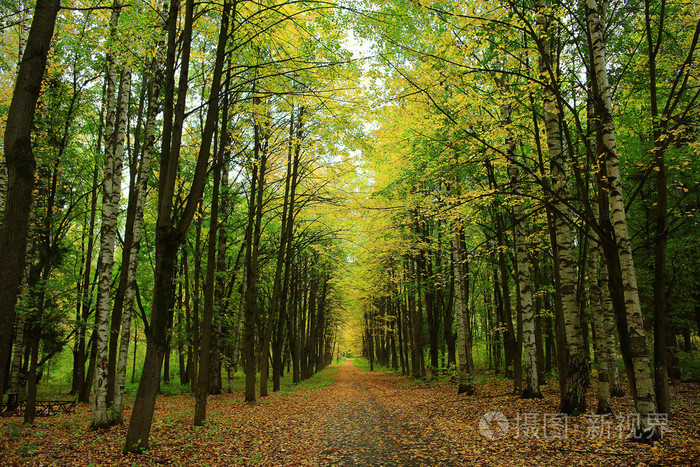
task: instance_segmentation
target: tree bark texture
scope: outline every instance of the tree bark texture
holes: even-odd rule
[[[562,307],[563,323],[568,351],[567,374],[565,393],[560,405],[561,412],[569,414],[580,414],[586,412],[586,383],[588,379],[588,367],[576,297],[576,289],[577,279],[575,269],[574,247],[572,230],[569,222],[570,210],[567,204],[568,194],[568,171],[560,124],[560,107],[555,89],[557,82],[557,66],[553,59],[551,37],[553,30],[550,17],[545,13],[544,1],[538,0],[536,7],[538,11],[537,19],[542,50],[540,57],[540,75],[545,85],[543,90],[544,104],[544,116],[552,180],[552,191],[554,208],[552,218],[556,239]]]
[[[629,345],[634,376],[635,394],[635,404],[640,417],[640,430],[645,433],[650,430],[648,415],[656,412],[656,403],[650,364],[647,351],[646,337],[639,299],[636,274],[627,222],[616,143],[616,135],[612,111],[612,97],[608,79],[603,32],[603,25],[596,0],[586,0],[586,18],[592,51],[594,69],[602,106],[601,111],[603,131],[602,137],[608,181],[610,190],[609,194],[612,220],[620,262],[627,320]]]
[[[31,135],[35,112],[60,2],[56,0],[38,0],[24,53],[20,64],[8,114],[4,138],[4,150],[7,173],[7,192],[5,198],[4,213],[0,230],[0,271],[3,271],[3,280],[0,289],[0,388],[5,388],[8,365],[10,358],[17,297],[24,270],[28,228],[28,223],[34,185],[35,161],[32,148]]]

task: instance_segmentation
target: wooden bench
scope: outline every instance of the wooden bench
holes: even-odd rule
[[[37,400],[35,407],[35,416],[49,416],[58,413],[74,413],[77,400],[77,394],[73,400]],[[2,415],[4,416],[23,415],[26,408],[26,401],[17,399],[15,395],[14,399],[10,394],[10,399],[2,406]]]

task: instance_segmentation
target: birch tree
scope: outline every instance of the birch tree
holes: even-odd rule
[[[517,203],[513,210],[514,224],[514,239],[516,250],[517,276],[517,286],[519,290],[522,312],[522,320],[523,324],[522,333],[523,346],[525,361],[525,386],[522,393],[522,398],[541,398],[538,375],[537,357],[535,337],[535,318],[533,308],[533,298],[530,274],[530,266],[527,256],[526,236],[523,231],[523,224],[524,218],[522,206],[523,199],[520,190],[520,172],[517,164],[509,161],[508,168],[511,187],[516,197],[515,202]],[[515,145],[509,142],[508,154],[514,157]]]
[[[504,151],[508,163],[507,170],[511,189],[514,195],[514,205],[512,214],[514,229],[513,240],[515,244],[517,272],[516,283],[520,298],[520,305],[522,312],[522,335],[518,337],[522,339],[525,361],[525,386],[521,395],[525,398],[542,398],[539,387],[535,336],[535,319],[533,309],[533,298],[530,271],[526,248],[526,236],[523,230],[524,217],[523,200],[520,183],[520,169],[518,163],[516,149],[517,143],[513,128],[512,113],[512,108],[506,82],[506,76],[502,75],[496,79],[503,97],[507,102],[501,105],[501,121],[506,132]]]
[[[608,343],[609,324],[606,320],[612,318],[601,302],[602,298],[598,272],[600,247],[598,235],[595,230],[591,229],[589,245],[588,270],[589,292],[589,300],[593,315],[593,327],[595,336],[594,345],[598,367],[598,405],[595,413],[602,414],[611,413],[610,400],[610,367],[613,363]],[[597,213],[599,208],[594,196],[593,212]]]
[[[143,234],[144,211],[152,158],[155,149],[156,121],[160,107],[160,92],[162,87],[164,59],[164,42],[159,40],[156,46],[156,55],[151,65],[148,95],[148,107],[144,135],[144,140],[142,156],[137,177],[137,194],[131,250],[127,272],[127,279],[121,323],[120,342],[116,373],[116,385],[114,397],[113,414],[114,422],[122,423],[123,400],[133,307],[136,291],[136,277]],[[167,5],[164,1],[161,9],[160,17],[161,27],[165,24],[167,16]]]
[[[637,411],[640,415],[640,429],[647,436],[659,435],[650,432],[654,429],[649,424],[648,415],[657,411],[650,364],[648,356],[645,331],[639,298],[636,273],[627,221],[616,143],[616,132],[613,117],[612,96],[608,78],[605,45],[603,34],[604,25],[599,13],[596,0],[585,0],[587,30],[592,51],[593,61],[592,65],[600,98],[600,112],[602,128],[602,150],[606,167],[612,220],[620,263],[626,309],[629,346],[632,363],[631,373],[633,377],[630,382]]]
[[[94,392],[93,427],[100,428],[109,424],[107,409],[107,370],[109,331],[109,317],[111,309],[110,294],[113,276],[114,254],[117,226],[121,196],[121,185],[128,102],[130,94],[131,76],[131,70],[127,68],[121,73],[121,87],[118,93],[121,97],[116,115],[116,128],[113,134],[113,139],[108,138],[105,153],[105,163],[103,188],[102,219],[100,247],[100,262],[98,266],[97,335],[96,333],[97,356]]]
[[[126,65],[119,71],[116,50],[111,48],[116,42],[121,6],[118,0],[113,5],[109,26],[111,43],[107,56],[106,90],[107,94],[107,115],[105,137],[103,196],[101,217],[102,223],[100,233],[100,261],[97,269],[98,281],[97,315],[96,319],[97,329],[95,345],[97,349],[96,360],[96,372],[94,380],[94,396],[92,428],[103,428],[110,425],[107,403],[107,381],[109,329],[109,317],[111,309],[110,295],[113,275],[114,253],[120,202],[124,147],[126,134],[131,81],[131,69]],[[118,75],[120,84],[117,92],[117,79]]]
[[[569,414],[580,414],[586,411],[586,389],[588,378],[588,370],[576,297],[576,279],[573,236],[570,224],[571,213],[567,204],[568,194],[568,170],[560,123],[562,105],[558,101],[558,69],[553,52],[553,33],[552,18],[543,0],[536,0],[540,78],[544,84],[543,93],[544,117],[552,183],[553,222],[556,235],[556,246],[555,251],[560,278],[560,291],[568,355],[565,393],[560,405],[561,412]]]

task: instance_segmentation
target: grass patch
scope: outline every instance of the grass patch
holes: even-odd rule
[[[352,364],[362,371],[370,371],[371,366],[369,361],[364,357],[356,357],[352,360]],[[381,365],[378,365],[375,361],[374,366],[374,371],[393,372],[394,370],[389,367],[385,367]]]
[[[296,384],[292,380],[292,375],[288,373],[281,380],[280,388],[282,393],[288,393],[296,390],[307,389],[311,389],[325,387],[331,385],[335,380],[335,376],[337,372],[342,364],[342,363],[332,363],[308,379],[303,380]]]

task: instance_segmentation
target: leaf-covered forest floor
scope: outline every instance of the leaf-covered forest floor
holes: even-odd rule
[[[254,404],[244,404],[241,394],[210,395],[206,427],[192,427],[193,401],[190,395],[159,396],[151,436],[151,450],[141,455],[122,455],[126,426],[116,426],[107,431],[89,431],[90,405],[83,404],[72,414],[38,418],[34,427],[21,426],[19,418],[3,418],[0,422],[0,465],[403,465],[700,465],[700,385],[691,383],[673,385],[674,412],[665,431],[665,439],[651,446],[633,443],[619,435],[625,424],[612,417],[603,424],[594,424],[584,416],[567,418],[564,434],[564,419],[547,417],[557,412],[558,392],[555,381],[543,388],[544,400],[523,400],[511,395],[511,382],[493,378],[478,386],[475,396],[456,395],[455,385],[432,382],[420,382],[385,371],[366,372],[347,361],[342,365],[328,368],[313,378],[316,382],[295,390],[276,393]],[[509,429],[489,440],[480,431],[479,420],[489,411],[500,411],[508,418]],[[629,397],[613,400],[613,411],[622,417],[633,412]],[[588,392],[589,405],[595,405],[595,387]],[[481,426],[492,430],[496,423]]]

